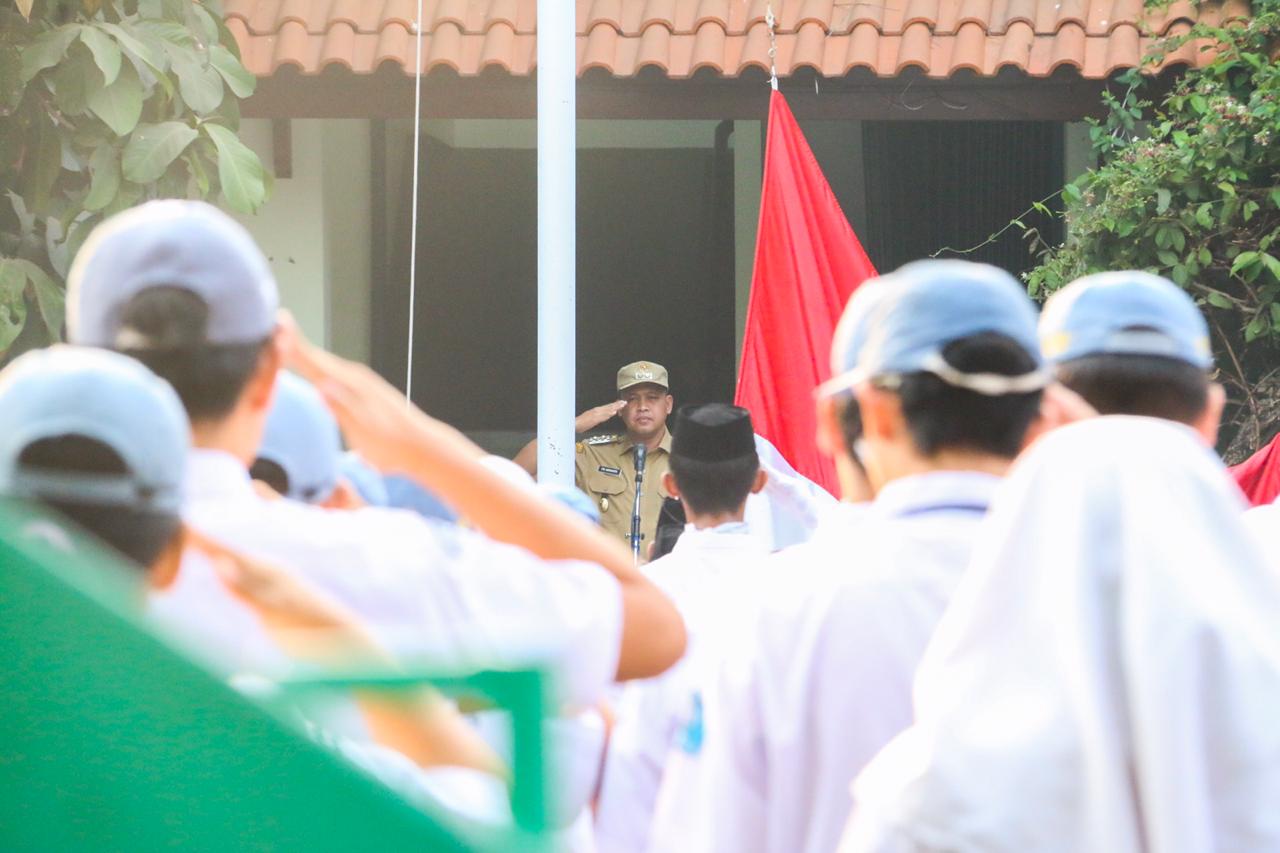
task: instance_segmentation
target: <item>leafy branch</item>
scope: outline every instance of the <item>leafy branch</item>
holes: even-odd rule
[[[13,188],[0,202],[0,355],[60,338],[62,321],[62,285],[71,261],[90,229],[107,216],[153,197],[217,198],[234,211],[253,212],[266,200],[271,180],[256,155],[239,140],[239,101],[253,93],[257,81],[240,63],[236,43],[221,18],[217,3],[192,0],[12,0],[0,0],[0,186]]]

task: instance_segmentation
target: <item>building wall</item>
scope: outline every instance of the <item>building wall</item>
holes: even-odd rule
[[[366,120],[292,120],[292,177],[277,178],[271,199],[256,215],[239,217],[263,247],[280,284],[283,304],[295,314],[305,334],[342,354],[367,362],[370,358],[371,253],[377,242],[372,235],[370,130]],[[734,162],[734,257],[736,352],[740,351],[749,293],[758,217],[763,154],[763,121],[735,121],[730,143]],[[863,186],[862,124],[858,122],[810,121],[802,126],[856,232],[863,233],[868,214]],[[579,148],[712,148],[717,121],[621,121],[583,120],[578,123]],[[429,120],[423,124],[424,132],[456,148],[535,148],[537,126],[533,120]],[[390,121],[386,138],[389,188],[409,185],[410,175],[400,174],[412,139],[412,121]],[[1085,123],[1063,125],[1064,179],[1070,180],[1094,164]],[[274,161],[270,120],[245,120],[241,135],[271,169]]]
[[[237,216],[263,248],[279,285],[283,305],[293,313],[306,336],[346,356],[364,361],[369,357],[370,258],[370,161],[368,121],[360,120],[293,119],[291,123],[292,177],[277,177],[269,201],[255,214]],[[275,171],[271,121],[252,118],[243,122],[240,137],[258,153],[266,168]]]

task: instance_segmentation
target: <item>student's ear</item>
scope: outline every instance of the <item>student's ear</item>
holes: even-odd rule
[[[836,400],[830,396],[821,396],[816,401],[816,445],[821,452],[834,459],[839,458],[843,447],[843,437],[839,422]]]
[[[1216,446],[1220,423],[1226,400],[1225,390],[1221,384],[1214,382],[1209,384],[1206,406],[1201,414],[1192,425],[1209,447]]]
[[[854,390],[862,421],[862,433],[866,438],[884,441],[893,441],[906,433],[906,424],[899,398],[894,394],[865,383],[857,386]]]
[[[663,473],[662,480],[662,484],[669,496],[679,498],[680,492],[674,475],[669,471]]]
[[[155,559],[150,567],[149,580],[151,587],[158,589],[164,589],[171,585],[176,578],[180,568],[182,556],[186,546],[187,538],[187,529],[184,524],[180,524],[178,530],[169,542]]]
[[[750,492],[752,494],[759,494],[765,487],[768,480],[768,473],[762,468],[757,471]]]
[[[256,410],[268,409],[272,403],[276,379],[284,363],[286,343],[286,333],[283,328],[278,326],[270,341],[264,346],[256,368],[250,379],[245,392],[247,402]]]
[[[368,506],[356,489],[344,478],[339,478],[332,494],[322,504],[323,508],[350,511]]]

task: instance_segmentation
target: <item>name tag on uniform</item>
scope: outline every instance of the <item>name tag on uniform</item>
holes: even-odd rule
[[[598,471],[608,474],[617,476],[621,476],[621,470],[617,468],[605,466],[598,466]]]

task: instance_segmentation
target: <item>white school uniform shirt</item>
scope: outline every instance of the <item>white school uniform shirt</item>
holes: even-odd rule
[[[703,530],[688,525],[670,553],[645,567],[646,575],[672,599],[684,618],[688,634],[687,654],[671,669],[658,677],[628,683],[622,694],[606,761],[596,821],[596,842],[601,853],[644,850],[664,768],[673,749],[684,749],[682,741],[699,738],[700,683],[706,672],[724,655],[726,644],[736,641],[741,623],[758,605],[759,573],[768,554],[767,544],[744,523],[730,523]]]
[[[191,526],[224,545],[296,573],[354,611],[383,646],[403,660],[419,659],[426,665],[457,667],[544,665],[550,670],[561,701],[585,706],[599,699],[615,677],[621,641],[622,597],[617,579],[595,564],[570,561],[544,561],[519,548],[494,542],[474,532],[427,520],[407,511],[370,508],[353,511],[333,511],[285,500],[267,500],[256,494],[243,463],[221,451],[196,449],[189,458],[188,497],[183,516]]]
[[[1078,853],[1260,853],[1280,850],[1280,632],[1280,582],[1242,523],[1243,500],[1220,461],[1187,427],[1150,418],[1107,416],[1064,427],[1040,439],[1016,465],[997,497],[970,567],[918,671],[915,687],[916,722],[877,756],[855,783],[857,806],[841,849],[856,853]]]
[[[797,472],[775,447],[765,438],[757,434],[754,438],[761,469],[768,474],[764,490],[748,496],[745,508],[745,520],[756,536],[766,542],[770,552],[777,551],[809,541],[827,513],[839,504],[837,499],[820,486]]]
[[[765,603],[751,631],[751,641],[731,654],[709,686],[704,703],[704,741],[696,770],[685,780],[670,778],[663,799],[686,803],[684,825],[659,817],[661,833],[687,851],[829,853],[837,843],[851,807],[849,782],[886,742],[911,723],[911,679],[925,647],[962,574],[998,478],[971,472],[934,472],[890,482],[868,507],[849,510],[845,530],[825,529],[809,543],[773,556],[767,569]]]

